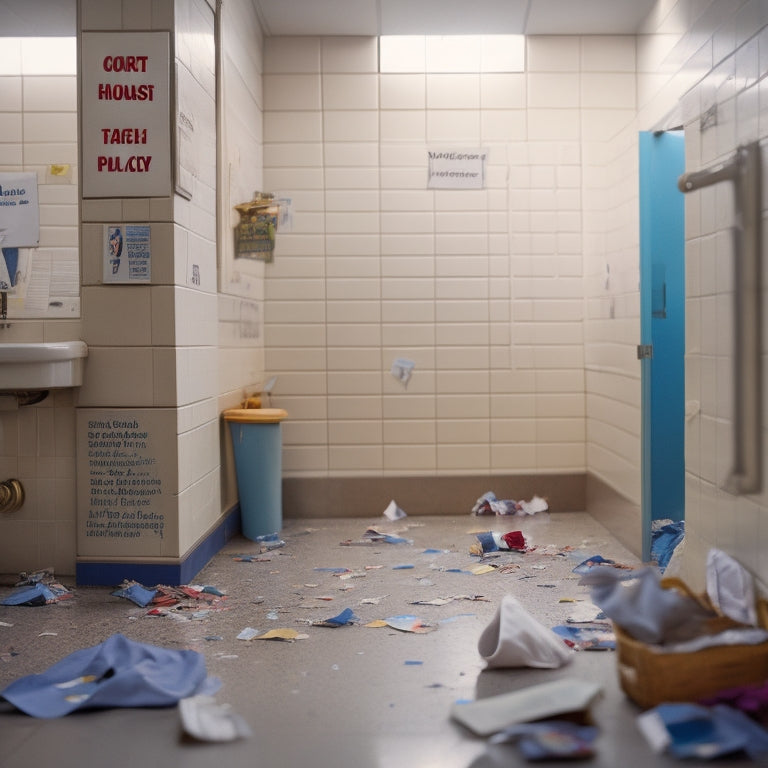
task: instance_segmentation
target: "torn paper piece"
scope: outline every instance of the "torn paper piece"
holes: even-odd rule
[[[520,516],[531,515],[548,510],[548,504],[546,500],[538,496],[534,496],[530,501],[518,501],[510,499],[498,499],[494,493],[490,491],[478,498],[472,509],[472,514],[477,515],[515,515]]]
[[[665,703],[639,715],[636,721],[639,729],[654,751],[668,753],[679,759],[702,759],[711,760],[744,751],[752,759],[763,764],[768,753],[768,734],[762,726],[755,722],[743,712],[728,706],[719,705],[709,708],[691,703]]]
[[[257,629],[250,627],[246,627],[237,635],[237,639],[242,640],[248,641],[253,639],[259,635],[260,631]]]
[[[521,531],[512,531],[505,534],[493,531],[477,533],[477,538],[481,546],[484,553],[502,550],[511,550],[524,552],[528,549],[526,541]]]
[[[415,366],[414,361],[403,358],[397,358],[392,362],[391,372],[392,376],[406,386],[412,375],[412,372]]]
[[[600,684],[569,678],[564,678],[514,691],[466,703],[455,703],[451,710],[451,717],[479,736],[490,736],[514,724],[553,718],[560,715],[568,714],[585,713],[601,690]]]
[[[566,619],[568,623],[592,623],[598,621],[608,622],[609,621],[601,608],[589,602],[575,604],[572,612]]]
[[[425,622],[418,617],[411,615],[397,615],[385,619],[386,625],[403,632],[426,633],[433,631],[436,627]]]
[[[179,700],[179,712],[184,732],[193,738],[201,741],[216,742],[223,742],[250,737],[252,733],[250,728],[240,715],[234,712],[229,704],[218,704],[212,696],[198,695]]]
[[[599,555],[593,555],[576,566],[572,572],[580,575],[584,575],[605,569],[615,569],[628,571],[625,578],[630,579],[636,575],[632,573],[634,566],[617,563],[614,560],[606,559]]]
[[[524,514],[531,515],[548,510],[548,504],[546,500],[536,495],[529,501],[522,501],[518,502],[519,511],[522,511]]]
[[[269,630],[253,639],[293,642],[295,640],[308,639],[308,635],[289,628],[280,628]]]
[[[448,604],[453,602],[454,598],[450,597],[444,598],[436,598],[429,600],[424,600],[410,601],[410,605],[427,605],[440,606]]]
[[[403,518],[407,516],[405,512],[399,507],[394,500],[391,500],[388,506],[384,511],[384,516],[393,521],[399,519]]]
[[[362,539],[358,541],[350,540],[342,542],[342,545],[359,544],[373,544],[381,542],[393,544],[413,544],[413,540],[407,539],[386,531],[379,530],[378,528],[372,526],[366,529]]]
[[[484,565],[480,564],[469,569],[470,572],[475,575],[481,575],[489,573],[495,571],[496,569],[494,566],[486,564]]]
[[[273,533],[271,534],[261,535],[256,537],[256,541],[262,544],[261,551],[268,551],[286,546],[286,542],[280,538],[279,533]]]
[[[321,626],[335,628],[352,624],[359,622],[361,620],[354,613],[351,608],[347,608],[339,614],[333,617],[320,621],[311,622],[316,626]]]
[[[563,639],[566,645],[576,650],[616,650],[616,635],[611,629],[595,627],[578,627],[571,625],[557,625],[552,628],[554,633]]]
[[[591,758],[595,753],[594,744],[599,732],[596,727],[579,725],[565,721],[551,721],[549,722],[514,725],[491,737],[490,744],[497,744],[515,742],[519,750],[528,761],[575,759]]]

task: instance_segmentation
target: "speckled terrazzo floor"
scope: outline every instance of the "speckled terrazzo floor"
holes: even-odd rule
[[[455,700],[480,698],[564,677],[598,680],[604,692],[591,710],[601,733],[591,765],[607,768],[679,764],[651,752],[634,724],[639,711],[618,688],[613,652],[576,652],[572,663],[558,670],[487,670],[477,651],[477,638],[493,617],[504,594],[511,593],[544,625],[563,624],[574,604],[560,602],[560,597],[589,598],[571,569],[584,558],[596,554],[632,565],[638,561],[587,513],[542,513],[529,517],[409,517],[395,523],[377,519],[286,520],[281,536],[286,546],[262,554],[257,561],[237,561],[237,556],[259,554],[259,544],[242,538],[231,540],[194,580],[225,592],[224,610],[215,610],[197,619],[147,616],[147,610],[110,594],[110,588],[73,588],[73,598],[47,607],[0,607],[0,689],[22,675],[40,672],[74,650],[96,644],[117,632],[135,640],[173,648],[191,648],[203,653],[209,673],[223,680],[216,701],[230,704],[250,726],[254,734],[246,740],[222,744],[191,742],[182,738],[177,709],[120,709],[79,713],[55,720],[37,720],[0,704],[0,767],[7,768],[90,766],[280,767],[485,768],[526,764],[513,745],[491,746],[451,720],[448,713]],[[513,566],[479,575],[467,572],[480,561],[468,553],[479,529],[501,531],[522,530],[533,552],[505,554],[491,562]],[[298,629],[309,637],[288,643],[236,639],[245,627]],[[435,630],[418,634],[364,624],[400,614],[416,614]],[[359,542],[370,525],[397,532],[412,544],[341,545],[345,541]],[[309,624],[335,615],[351,607],[360,623],[333,629]],[[484,600],[457,599],[442,605],[413,605],[414,601],[463,595],[484,596]],[[356,576],[343,579],[329,568],[346,568]],[[11,590],[0,587],[0,598]]]

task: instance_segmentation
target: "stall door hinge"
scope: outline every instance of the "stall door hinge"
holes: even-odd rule
[[[637,346],[637,359],[641,360],[644,359],[649,359],[653,357],[653,344],[642,344]]]

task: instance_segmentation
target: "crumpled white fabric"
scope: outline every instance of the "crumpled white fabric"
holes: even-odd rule
[[[605,614],[631,636],[644,643],[666,643],[683,641],[699,635],[704,621],[712,617],[696,600],[673,589],[665,589],[661,585],[658,573],[653,568],[643,568],[633,571],[633,579],[627,580],[625,574],[611,569],[598,569],[582,576],[579,585],[589,585],[593,602],[601,608]]]
[[[572,660],[573,653],[558,636],[531,616],[513,595],[505,595],[493,620],[483,631],[478,642],[478,652],[486,660],[488,668],[528,667],[541,668],[557,668]]]
[[[708,554],[706,572],[706,584],[707,594],[713,605],[725,615],[739,622],[753,626],[757,625],[755,588],[753,576],[732,557],[719,549],[711,549]]]

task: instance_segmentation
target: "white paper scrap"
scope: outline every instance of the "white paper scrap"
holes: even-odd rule
[[[199,695],[190,697],[179,700],[179,710],[183,728],[187,734],[201,741],[218,742],[231,741],[242,738],[249,738],[252,734],[251,729],[241,716],[234,712],[229,704],[218,704],[212,696]]]
[[[533,721],[586,710],[601,691],[600,684],[569,678],[564,678],[550,682],[532,686],[519,690],[466,703],[454,703],[450,713],[452,718],[480,736],[490,736],[513,724]]]
[[[400,519],[407,516],[405,511],[398,507],[395,501],[391,500],[388,506],[384,511],[384,516],[391,520],[395,520]]]

